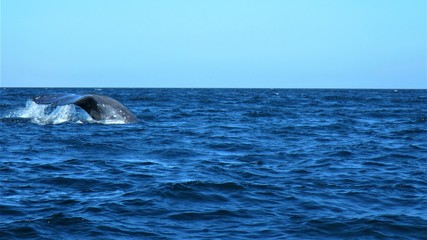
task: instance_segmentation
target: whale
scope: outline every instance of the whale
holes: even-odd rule
[[[50,105],[55,106],[59,106],[73,104],[78,106],[88,113],[94,120],[99,121],[117,120],[126,123],[134,123],[138,121],[138,118],[128,109],[118,101],[108,96],[103,95],[91,94],[52,94],[48,95],[35,96],[31,99],[37,104]]]

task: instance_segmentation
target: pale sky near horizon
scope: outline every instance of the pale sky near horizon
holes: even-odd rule
[[[427,1],[423,0],[292,0],[158,0],[154,1],[130,0],[1,0],[1,87],[228,87],[251,88],[406,88],[427,89]]]

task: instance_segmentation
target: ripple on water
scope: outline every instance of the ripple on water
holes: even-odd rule
[[[0,239],[229,239],[344,239],[349,237],[357,239],[422,239],[427,236],[425,210],[427,206],[427,154],[425,118],[427,114],[425,91],[401,90],[396,93],[386,90],[234,89],[60,89],[78,93],[99,92],[116,98],[137,114],[141,121],[130,125],[105,125],[87,120],[87,115],[81,115],[78,108],[60,108],[50,112],[26,102],[32,95],[54,93],[59,89],[1,89],[0,94],[0,128],[3,135],[0,139]]]

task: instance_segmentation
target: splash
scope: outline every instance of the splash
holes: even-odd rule
[[[66,122],[77,123],[82,123],[91,121],[89,116],[84,116],[77,111],[74,105],[55,106],[47,105],[39,105],[32,101],[27,101],[26,106],[23,108],[15,111],[4,117],[9,118],[17,118],[26,119],[30,120],[30,122],[41,125],[55,124],[68,123]]]
[[[125,124],[125,120],[108,120],[96,121],[91,118],[86,112],[76,107],[72,104],[60,106],[57,106],[38,104],[33,101],[27,101],[25,107],[12,112],[2,118],[3,119],[26,119],[31,122],[40,125],[58,124],[67,123],[83,124],[87,123],[110,124]]]

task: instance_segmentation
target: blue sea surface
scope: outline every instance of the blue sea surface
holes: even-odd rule
[[[309,89],[27,89],[2,88],[0,94],[0,239],[427,239],[427,90],[331,90]],[[136,114],[140,121],[133,124],[115,124],[93,121],[86,112],[74,105],[58,106],[37,105],[29,99],[35,96],[54,93],[97,93],[115,98]]]

